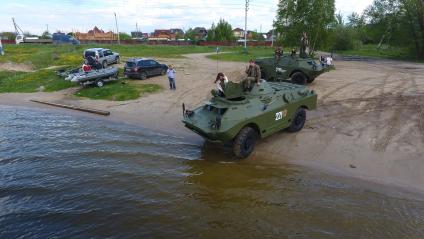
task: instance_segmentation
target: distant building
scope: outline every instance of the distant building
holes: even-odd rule
[[[273,36],[273,30],[270,30],[270,31],[266,33],[266,38],[265,36],[266,41],[276,41],[277,35],[276,37],[276,33],[275,31]]]
[[[75,34],[75,38],[81,41],[110,41],[117,40],[117,34],[113,33],[112,31],[106,32],[105,32],[97,27],[96,25],[94,28],[86,33],[76,32]]]
[[[151,35],[149,38],[149,40],[175,40],[176,36],[176,34],[172,33],[171,30],[161,29],[156,29]]]
[[[237,39],[244,38],[244,30],[240,28],[235,28],[233,31],[234,38],[235,36]]]
[[[175,36],[180,36],[180,37],[184,36],[184,31],[182,29],[174,28],[175,29],[170,29],[170,31],[171,33],[177,35]]]
[[[204,39],[207,37],[207,33],[208,33],[206,29],[207,28],[201,27],[197,27],[193,29],[193,31],[195,35],[195,37],[197,40]]]
[[[143,33],[140,31],[133,31],[135,32],[131,32],[131,37],[134,39],[143,39],[144,37]]]

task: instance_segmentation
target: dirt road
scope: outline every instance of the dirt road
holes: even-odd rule
[[[308,120],[304,130],[296,134],[282,132],[260,142],[253,156],[246,160],[262,160],[274,163],[287,162],[316,167],[335,173],[424,191],[424,103],[424,64],[419,64],[379,60],[361,62],[335,61],[337,70],[324,74],[309,86],[317,92],[319,97],[319,105],[316,111],[308,112]],[[217,62],[205,58],[205,54],[195,54],[183,59],[162,59],[161,62],[174,64],[177,71],[177,92],[169,91],[166,77],[155,77],[139,83],[154,83],[161,84],[165,90],[158,94],[153,94],[134,101],[118,102],[83,100],[75,97],[71,94],[74,89],[53,93],[15,94],[0,94],[0,104],[19,104],[36,105],[27,103],[29,99],[50,100],[57,102],[107,110],[111,111],[111,119],[140,124],[153,129],[165,129],[200,142],[200,138],[185,129],[180,122],[181,116],[181,105],[184,101],[190,109],[206,100],[214,86],[213,81],[217,73]],[[242,77],[245,63],[219,62],[218,70],[227,74],[231,80],[236,81]]]

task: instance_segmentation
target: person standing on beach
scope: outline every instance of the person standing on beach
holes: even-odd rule
[[[170,86],[170,90],[176,90],[175,77],[176,72],[172,65],[169,65],[168,67],[167,74]]]

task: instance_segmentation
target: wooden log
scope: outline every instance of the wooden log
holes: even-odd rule
[[[48,105],[58,107],[75,110],[84,112],[96,114],[105,116],[109,116],[111,112],[107,111],[106,111],[94,109],[80,107],[69,105],[67,105],[55,103],[45,101],[33,100],[29,100],[32,102]]]

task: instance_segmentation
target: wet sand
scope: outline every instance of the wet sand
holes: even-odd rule
[[[424,192],[424,112],[424,64],[420,64],[381,60],[359,62],[351,61],[335,61],[337,70],[325,74],[316,79],[309,87],[317,92],[319,97],[319,105],[316,111],[308,112],[308,119],[304,130],[296,134],[282,132],[261,141],[253,154],[248,160],[265,160],[271,163],[292,163],[321,169],[334,174],[364,179],[370,181],[397,186],[416,191]],[[183,59],[159,59],[165,63],[173,63],[177,68],[177,91],[169,91],[166,77],[153,77],[138,84],[152,83],[161,84],[165,88],[161,93],[153,94],[133,101],[119,102],[80,99],[72,95],[76,88],[53,93],[7,94],[0,94],[0,104],[9,105],[23,105],[31,107],[47,107],[29,102],[30,98],[111,111],[110,120],[140,125],[155,130],[166,130],[191,140],[201,142],[201,138],[185,129],[180,121],[182,112],[181,105],[185,102],[189,109],[197,106],[209,97],[217,71],[217,62],[205,58],[205,54],[195,54]],[[232,81],[238,81],[242,76],[245,63],[219,62],[218,70],[226,73]]]

